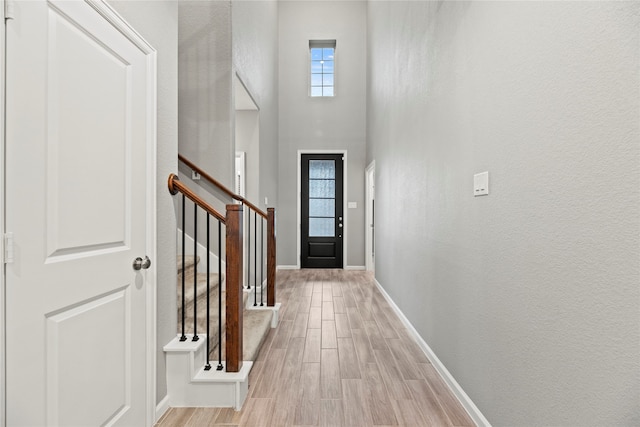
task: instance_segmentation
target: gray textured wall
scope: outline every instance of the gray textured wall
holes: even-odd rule
[[[177,75],[178,1],[108,1],[157,51],[157,173],[157,259],[152,261],[157,267],[157,385],[156,390],[158,402],[166,396],[166,378],[164,353],[162,347],[175,336],[176,326],[176,255],[175,248],[176,232],[176,222],[173,209],[173,202],[166,185],[168,174],[177,171],[177,100],[178,94]]]
[[[260,109],[259,116],[259,188],[257,198],[250,200],[264,210],[269,207],[277,207],[278,189],[277,183],[278,175],[278,1],[266,1],[232,0],[232,11],[233,69],[240,77]],[[264,197],[268,198],[268,207],[264,204]]]
[[[282,1],[279,6],[279,79],[280,83],[279,100],[279,183],[277,224],[278,230],[278,265],[297,265],[297,230],[298,226],[297,209],[297,151],[303,149],[348,150],[348,173],[345,177],[347,183],[348,201],[357,201],[358,209],[344,209],[348,219],[345,224],[347,240],[347,261],[345,266],[364,266],[364,165],[366,150],[366,3],[362,1]],[[308,95],[309,75],[309,40],[336,39],[336,96],[332,98],[312,98]]]
[[[179,152],[229,188],[234,188],[235,148],[233,141],[232,64],[231,0],[218,1],[184,0],[179,2]]]
[[[368,9],[368,161],[375,159],[377,220],[376,277],[486,417],[496,426],[640,426],[639,259],[640,228],[639,33],[640,2],[396,2],[370,1]],[[490,171],[490,196],[472,197],[473,173]]]

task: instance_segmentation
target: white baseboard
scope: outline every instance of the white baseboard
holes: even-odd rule
[[[420,335],[415,328],[410,322],[376,279],[374,279],[378,288],[387,301],[411,334],[418,345],[423,351],[433,366],[475,423],[481,427],[491,427],[491,425],[478,408],[462,388],[429,346]]]
[[[169,396],[167,395],[156,405],[154,425],[160,418],[161,418],[170,407],[169,404]]]
[[[300,269],[300,267],[296,265],[278,265],[276,270],[296,270]],[[361,271],[366,269],[365,266],[346,266],[345,268],[344,266],[344,270],[354,270]]]

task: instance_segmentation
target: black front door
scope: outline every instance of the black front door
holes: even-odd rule
[[[301,163],[301,264],[301,268],[343,268],[343,154],[302,154]]]

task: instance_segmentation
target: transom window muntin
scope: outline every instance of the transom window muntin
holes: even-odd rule
[[[309,41],[311,62],[310,63],[310,95],[313,97],[330,97],[334,96],[334,82],[335,60],[335,50],[336,44],[335,40],[316,41]]]

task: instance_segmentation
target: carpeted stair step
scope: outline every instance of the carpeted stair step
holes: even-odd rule
[[[182,270],[182,257],[178,257],[177,262],[178,277],[177,288],[178,334],[182,334],[182,273],[185,277],[185,334],[193,334],[194,301],[196,301],[196,309],[197,331],[198,335],[206,334],[206,287],[207,273],[197,272],[197,300],[195,299],[194,284],[195,264],[200,262],[200,257],[186,256],[184,272]],[[262,344],[271,327],[272,311],[268,310],[254,310],[245,308],[243,312],[243,360],[255,360]],[[219,290],[217,273],[213,273],[209,275],[210,285],[210,321],[209,330],[210,360],[218,360],[218,331],[219,327],[218,312],[218,300]],[[222,350],[224,358],[224,332],[226,317],[225,292],[222,291],[222,311],[221,315],[222,323]],[[250,292],[243,292],[243,307],[247,307],[250,298],[254,297],[254,291]],[[224,283],[224,273],[220,282]]]
[[[255,361],[263,342],[270,330],[273,314],[272,310],[244,310],[243,317],[243,360],[251,361]]]
[[[194,285],[194,275],[192,271],[189,277],[185,276],[185,307],[193,306],[193,302],[195,298]],[[206,302],[207,273],[197,273],[197,280],[198,304],[200,304],[200,300]],[[180,275],[178,275],[177,288],[177,302],[178,310],[180,310],[182,305],[182,280]],[[209,276],[209,281],[210,291],[218,287],[219,281],[217,273],[211,273]],[[224,275],[223,273],[220,283],[224,283]]]

